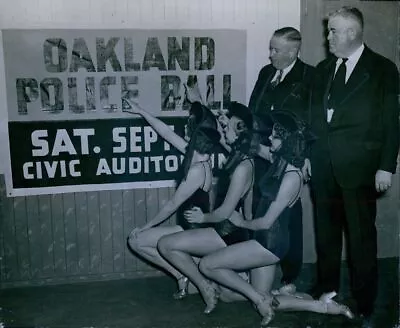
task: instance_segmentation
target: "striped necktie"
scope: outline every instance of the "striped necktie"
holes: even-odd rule
[[[271,83],[270,84],[272,89],[273,89],[281,82],[283,73],[283,70],[280,70],[279,69],[278,74],[275,80],[271,81]]]

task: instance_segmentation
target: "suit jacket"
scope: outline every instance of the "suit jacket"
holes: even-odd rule
[[[397,68],[393,62],[365,47],[361,56],[346,84],[346,89],[332,116],[331,122],[327,124],[327,102],[330,85],[334,74],[336,58],[331,57],[319,63],[316,69],[312,90],[310,112],[310,120],[311,128],[319,139],[312,144],[311,155],[313,178],[317,184],[324,182],[324,176],[330,172],[332,166],[334,176],[341,187],[346,188],[354,188],[364,185],[374,184],[375,173],[379,169],[395,173],[396,162],[399,146],[399,125],[398,106],[399,74]]]
[[[295,64],[288,74],[285,77],[282,82],[277,85],[274,89],[271,89],[270,84],[277,70],[270,64],[263,67],[260,72],[249,101],[249,107],[253,113],[266,113],[270,111],[272,104],[275,110],[288,110],[294,112],[304,118],[307,118],[310,90],[314,67],[306,64],[299,59],[297,59]]]

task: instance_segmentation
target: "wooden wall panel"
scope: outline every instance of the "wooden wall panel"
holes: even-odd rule
[[[75,200],[74,193],[70,193],[68,194],[64,194],[63,199],[63,208],[65,231],[66,260],[67,272],[69,274],[78,274],[78,260],[77,237],[77,226],[76,221]]]
[[[51,195],[39,195],[38,198],[38,204],[40,220],[41,223],[40,228],[41,248],[42,258],[42,277],[53,277],[54,273],[54,260],[53,247],[54,243],[53,234],[52,222],[51,209]]]
[[[126,245],[124,241],[123,216],[123,204],[122,191],[116,190],[111,192],[111,209],[112,207],[111,216],[112,231],[113,257],[113,272],[123,273],[125,269],[124,265],[124,261]]]
[[[38,199],[37,197],[27,197],[26,200],[27,214],[29,230],[28,229],[29,243],[30,253],[31,275],[31,279],[36,279],[43,278],[42,271],[43,266],[42,259],[41,233],[40,229],[41,224],[39,212]]]
[[[88,208],[89,240],[89,246],[90,264],[89,273],[94,274],[101,273],[101,261],[102,257],[101,246],[100,220],[99,201],[99,192],[88,192],[87,195]]]
[[[14,218],[18,218],[14,220],[15,224],[15,235],[16,247],[17,247],[19,275],[21,280],[29,280],[31,275],[30,274],[30,254],[28,234],[28,224],[26,212],[26,197],[19,197],[14,200],[13,208],[14,210]]]
[[[132,253],[129,249],[127,245],[127,238],[132,229],[135,227],[134,216],[135,218],[135,209],[136,205],[134,201],[134,190],[124,190],[122,195],[123,207],[123,220],[124,220],[122,241],[125,247],[124,260],[125,271],[128,272],[136,271],[136,257],[134,257]]]
[[[77,243],[78,265],[78,272],[85,274],[89,272],[90,264],[90,254],[89,235],[88,214],[88,210],[87,193],[75,193],[75,211],[76,215],[77,235]]]
[[[3,224],[2,228],[3,232],[3,237],[4,259],[3,259],[5,267],[4,268],[4,276],[5,280],[18,281],[20,277],[19,272],[19,265],[18,260],[17,245],[15,235],[15,227],[14,214],[13,201],[9,200],[4,203],[3,211],[5,211],[3,215]],[[40,249],[38,253],[40,254]]]
[[[60,277],[64,277],[67,273],[66,254],[65,231],[65,225],[63,211],[63,194],[56,194],[51,196],[51,212],[53,227],[53,240],[54,268],[54,272],[55,276]]]
[[[99,194],[99,206],[100,214],[99,212],[100,226],[101,254],[101,273],[109,273],[113,272],[113,254],[112,235],[111,212],[111,191],[100,191]]]

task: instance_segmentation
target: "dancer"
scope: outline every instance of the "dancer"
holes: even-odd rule
[[[209,194],[212,184],[212,171],[210,155],[215,151],[221,137],[217,129],[217,122],[212,112],[198,102],[192,103],[189,116],[185,128],[185,139],[180,137],[169,127],[160,120],[151,115],[134,102],[124,99],[129,106],[124,112],[141,115],[153,128],[163,138],[185,155],[182,167],[182,177],[173,196],[161,209],[156,216],[142,227],[133,229],[128,238],[128,243],[131,250],[145,259],[169,272],[178,281],[178,291],[172,296],[176,299],[181,299],[188,294],[188,279],[162,258],[157,249],[157,243],[160,237],[186,229],[206,226],[193,224],[186,221],[183,215],[184,211],[195,206],[200,208],[205,212],[210,212],[210,198]],[[168,218],[177,211],[178,224],[171,226],[157,226]]]
[[[308,139],[304,123],[293,113],[286,111],[274,111],[269,114],[274,124],[270,138],[271,144],[270,148],[272,165],[260,182],[262,196],[254,219],[250,221],[245,219],[240,213],[234,212],[230,218],[231,222],[241,228],[253,231],[253,239],[222,248],[202,258],[199,264],[200,271],[209,278],[247,297],[256,307],[263,317],[261,325],[265,326],[273,319],[273,308],[284,310],[305,310],[323,313],[342,314],[350,318],[352,314],[348,308],[333,301],[334,293],[326,293],[318,300],[314,300],[307,296],[295,297],[299,295],[280,295],[272,296],[270,292],[274,279],[276,266],[285,255],[289,248],[289,232],[288,232],[290,213],[294,204],[298,201],[303,183],[303,177],[301,171],[307,149]],[[251,269],[265,275],[269,284],[267,291],[263,294],[242,278],[237,272]]]
[[[224,129],[225,141],[230,147],[231,151],[223,170],[224,175],[219,178],[218,185],[228,188],[222,192],[225,196],[222,203],[212,213],[205,213],[199,208],[194,208],[185,212],[185,216],[189,222],[200,224],[212,224],[208,228],[188,230],[162,237],[158,243],[158,249],[165,259],[186,276],[196,285],[206,304],[205,313],[210,313],[215,307],[217,303],[217,294],[215,286],[200,273],[197,263],[193,261],[192,256],[201,257],[217,250],[224,248],[228,245],[243,241],[249,238],[247,230],[235,227],[228,219],[234,211],[241,211],[246,219],[251,219],[252,191],[254,180],[254,166],[253,157],[257,150],[257,145],[253,143],[253,117],[247,107],[237,102],[232,102],[228,109],[228,119],[225,123]]]

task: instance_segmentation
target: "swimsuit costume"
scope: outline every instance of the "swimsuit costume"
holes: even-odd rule
[[[247,229],[238,227],[233,224],[229,219],[225,219],[214,224],[214,228],[215,230],[225,242],[228,246],[235,243],[246,241],[250,239],[250,231]],[[236,165],[233,169],[228,171],[224,171],[218,182],[217,200],[220,204],[215,208],[217,208],[221,205],[226,195],[230,182],[230,175],[240,163],[246,160],[249,160],[253,167],[253,173],[254,169],[253,162],[249,158],[245,158]],[[236,211],[240,212],[240,209],[243,209],[244,200],[249,192],[252,188],[251,186],[248,191],[242,196],[237,205],[235,209]],[[254,173],[252,178],[254,180]]]
[[[281,259],[285,256],[289,248],[289,227],[290,213],[293,207],[296,203],[301,201],[299,197],[301,190],[301,185],[296,196],[288,206],[282,212],[269,229],[258,230],[254,231],[253,238],[261,244],[265,248]],[[276,199],[282,180],[285,174],[289,172],[297,172],[302,182],[302,178],[298,170],[289,170],[284,173],[280,179],[275,179],[266,185],[262,179],[259,185],[262,197],[260,198],[255,217],[256,218],[264,216],[272,202]]]
[[[178,225],[180,225],[184,230],[209,227],[211,225],[208,223],[190,223],[186,220],[184,216],[184,212],[193,208],[194,207],[198,207],[205,213],[210,213],[210,200],[209,191],[204,190],[205,184],[207,180],[207,172],[211,172],[210,167],[207,170],[206,165],[210,166],[210,164],[207,160],[203,162],[201,162],[204,168],[205,176],[203,186],[199,187],[179,208],[177,212],[177,219]]]

